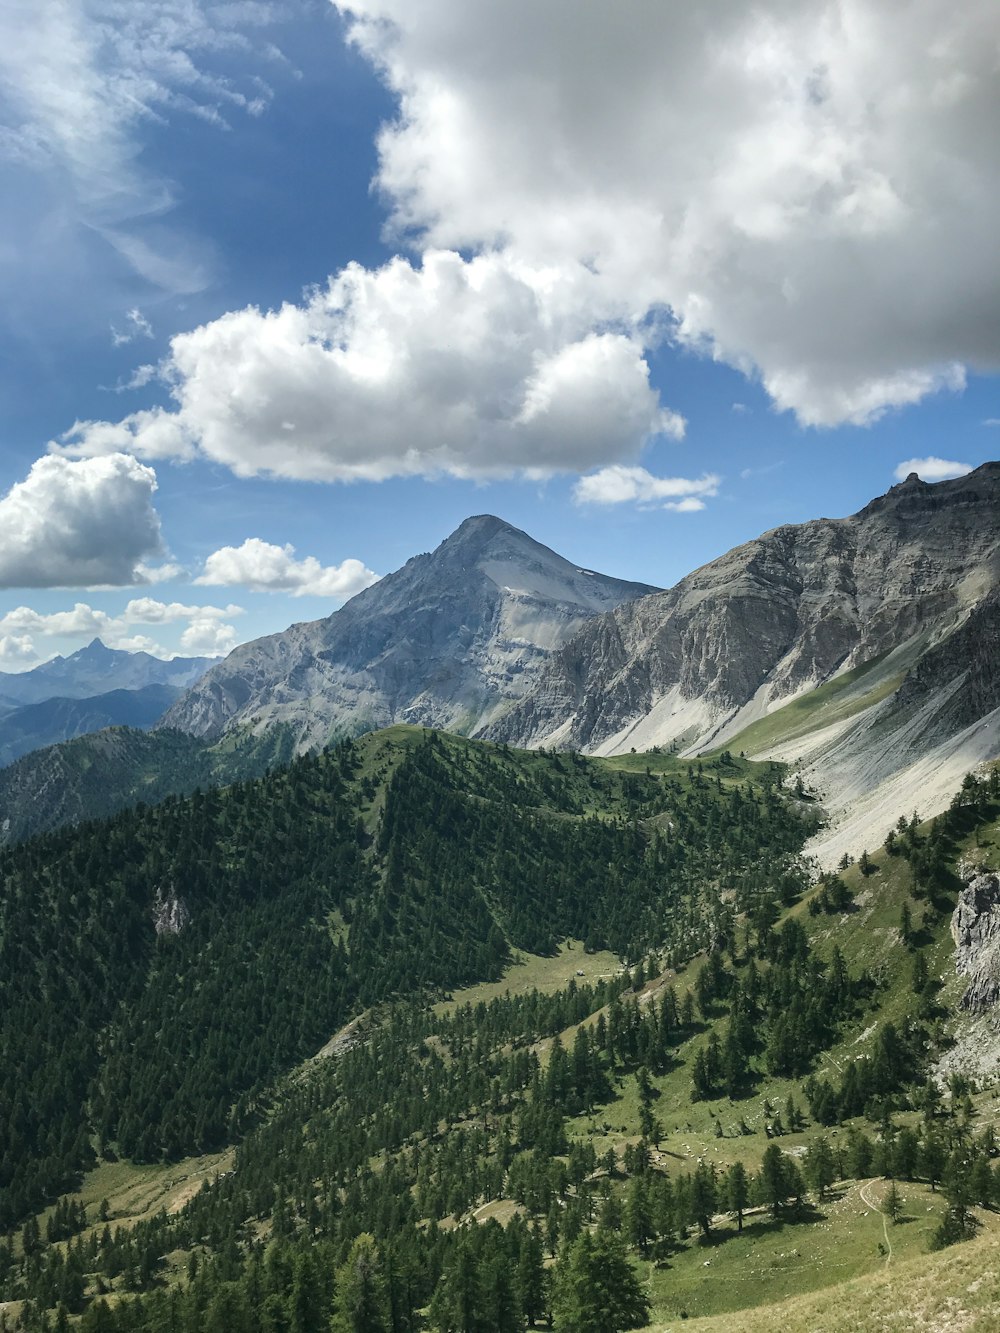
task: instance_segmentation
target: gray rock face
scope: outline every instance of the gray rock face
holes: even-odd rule
[[[184,900],[172,885],[165,889],[161,886],[156,893],[153,909],[153,922],[156,935],[179,935],[191,921],[191,913]]]
[[[971,979],[961,1001],[961,1007],[974,1014],[980,1014],[995,1005],[1000,995],[1000,875],[980,868],[969,870],[968,880],[960,895],[951,923],[951,932],[956,946],[956,970]]]
[[[324,744],[333,736],[404,722],[475,734],[526,694],[550,656],[590,619],[656,589],[582,570],[496,517],[470,517],[433,553],[416,557],[322,621],[293,625],[288,631],[243,645],[206,675],[168,711],[161,724],[204,737],[216,736],[229,727],[247,723],[259,729],[280,721],[294,725],[304,744]]]
[[[931,486],[912,476],[851,517],[778,528],[692,573],[670,590],[628,603],[590,622],[551,659],[531,692],[487,729],[489,737],[525,746],[556,744],[600,753],[677,741],[696,748],[726,735],[804,689],[912,641],[916,656],[952,635],[979,606],[982,625],[992,624],[989,599],[1000,584],[1000,464],[989,463],[965,477]],[[977,689],[985,701],[996,693],[996,655],[984,650],[977,656]]]

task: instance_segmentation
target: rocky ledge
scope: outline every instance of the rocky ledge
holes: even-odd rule
[[[961,1007],[974,1014],[980,1014],[991,1008],[1000,998],[1000,875],[981,866],[963,868],[965,884],[952,917],[951,931],[956,947],[956,968],[959,973],[969,977],[970,981],[961,1001]]]

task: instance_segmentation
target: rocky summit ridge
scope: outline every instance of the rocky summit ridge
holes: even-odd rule
[[[239,646],[169,710],[161,725],[212,738],[233,726],[250,725],[259,730],[281,721],[296,727],[303,745],[326,743],[330,738],[406,721],[475,735],[527,692],[550,655],[591,618],[656,590],[652,586],[623,581],[577,566],[494,515],[471,516],[433,552],[415,557],[325,618]]]
[[[899,815],[942,809],[968,769],[1000,752],[1000,463],[987,463],[961,478],[928,485],[913,474],[852,516],[780,526],[708,563],[666,591],[610,578],[572,564],[496,516],[470,517],[431,554],[417,556],[326,618],[242,646],[204,676],[171,708],[161,723],[206,738],[238,726],[290,723],[303,747],[399,722],[431,726],[528,748],[558,747],[605,755],[664,746],[692,754],[725,747],[788,762],[822,795],[832,818],[813,848],[823,864],[877,843]]]
[[[548,662],[535,687],[488,730],[490,737],[529,747],[561,745],[602,755],[669,745],[692,754],[728,745],[752,755],[792,761],[822,792],[835,818],[818,846],[824,860],[857,849],[918,803],[929,813],[943,806],[967,769],[1000,753],[1000,656],[1000,463],[988,463],[960,478],[931,485],[912,475],[850,517],[783,526],[731,551],[665,590],[592,620]]]

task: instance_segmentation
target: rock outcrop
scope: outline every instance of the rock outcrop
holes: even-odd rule
[[[852,668],[910,644],[912,662],[953,633],[1000,584],[1000,464],[990,463],[957,480],[928,486],[914,474],[851,517],[778,528],[692,573],[670,590],[623,606],[589,623],[553,657],[530,693],[488,729],[489,736],[523,746],[560,745],[604,754],[674,743],[695,749],[721,743],[792,698]],[[986,654],[977,689],[991,698],[997,679],[995,655]]]
[[[236,725],[250,725],[259,731],[281,721],[294,726],[303,746],[325,743],[337,735],[352,734],[400,722],[432,726],[475,735],[529,691],[550,656],[590,619],[656,589],[583,570],[496,517],[485,515],[468,519],[432,553],[415,557],[323,620],[295,625],[285,632],[242,645],[205,676],[168,711],[160,725],[211,738]]]
[[[191,913],[185,901],[177,892],[173,884],[165,888],[161,886],[157,889],[153,906],[153,920],[154,930],[157,936],[180,934],[191,922]]]
[[[960,894],[951,922],[951,931],[956,950],[956,968],[959,974],[969,977],[969,984],[961,1000],[961,1007],[973,1014],[981,1014],[994,1006],[1000,997],[1000,875],[983,868],[972,868],[967,873],[967,881]]]

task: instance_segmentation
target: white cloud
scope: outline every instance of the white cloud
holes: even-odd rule
[[[375,272],[352,264],[300,305],[287,304],[273,312],[247,308],[173,338],[163,374],[171,381],[177,409],[140,411],[119,422],[78,422],[50,447],[69,456],[95,456],[110,450],[126,450],[144,458],[189,458],[199,453],[245,477],[263,473],[292,478],[346,481],[444,473],[467,478],[583,470],[611,461],[635,459],[645,441],[659,435],[680,438],[684,419],[663,408],[651,386],[639,334],[625,325],[592,327],[596,315],[609,321],[614,312],[596,278],[582,263],[534,269],[498,253],[465,260],[453,252],[429,252],[419,268],[398,257]]]
[[[175,562],[167,562],[154,566],[141,561],[137,566],[138,581],[145,584],[157,584],[172,581],[183,576],[185,572],[184,568]]]
[[[0,500],[0,587],[78,587],[131,584],[142,580],[138,565],[146,557],[163,553],[159,520],[151,501],[157,482],[152,469],[127,456],[115,452],[107,456],[76,461],[50,456],[36,461],[25,481],[15,484]]]
[[[579,504],[595,504],[607,506],[633,502],[643,508],[660,507],[678,512],[694,512],[704,508],[704,497],[715,497],[722,478],[715,474],[706,474],[696,479],[655,477],[644,468],[612,465],[580,478],[573,490],[573,500]]]
[[[1000,418],[986,418],[982,423],[983,426],[988,427],[1000,427]]]
[[[638,0],[626,8],[567,0],[512,0],[502,7],[482,0],[344,0],[355,40],[400,99],[399,118],[380,135],[380,183],[398,234],[424,245],[470,249],[502,247],[529,265],[585,262],[623,320],[666,308],[679,340],[758,376],[779,409],[792,409],[804,424],[865,423],[941,389],[961,389],[966,369],[1000,370],[1000,251],[994,235],[1000,200],[998,157],[1000,13],[994,0],[912,0],[901,10],[867,0],[764,0],[751,6],[720,0],[684,5]]]
[[[123,331],[111,326],[112,344],[116,347],[129,344],[138,337],[151,339],[155,336],[151,325],[138,308],[132,308],[126,312],[126,318],[127,326]],[[140,367],[140,371],[152,370],[152,367]],[[141,383],[148,382],[149,375]]]
[[[44,636],[101,637],[113,637],[118,629],[124,631],[124,626],[106,613],[95,609],[84,603],[76,603],[72,610],[52,613],[41,613],[25,606],[15,608],[0,617],[0,632],[25,631]]]
[[[30,636],[25,634],[16,634],[12,635],[0,635],[0,668],[5,669],[12,668],[17,669],[34,664],[37,660],[37,655],[34,643]]]
[[[129,624],[163,624],[187,619],[208,620],[218,620],[243,614],[243,608],[232,603],[223,608],[207,605],[186,605],[178,602],[164,603],[152,598],[144,597],[130,600],[122,613],[122,619]]]
[[[0,617],[0,657],[21,666],[33,664],[38,658],[32,637],[63,638],[84,642],[99,636],[109,647],[131,651],[146,651],[162,657],[170,656],[167,650],[146,635],[133,633],[137,626],[163,625],[188,621],[180,636],[181,651],[198,655],[212,655],[229,651],[237,641],[237,630],[228,620],[244,613],[240,606],[188,605],[176,602],[166,603],[147,597],[131,599],[120,613],[112,614],[78,601],[71,610],[43,613],[26,606],[18,606]]]
[[[234,626],[220,621],[214,618],[195,618],[181,634],[180,642],[182,650],[189,655],[215,656],[228,654],[237,644],[238,636]]]
[[[288,543],[284,547],[248,537],[240,547],[224,546],[207,557],[204,571],[194,582],[203,585],[241,585],[256,591],[272,591],[291,592],[293,596],[313,595],[344,601],[376,582],[380,577],[357,559],[347,558],[339,565],[323,567],[315,557],[295,558],[295,548]]]
[[[971,465],[962,462],[947,460],[933,456],[922,458],[911,458],[898,464],[894,473],[896,480],[900,482],[912,473],[916,473],[924,482],[934,482],[966,475],[973,470]]]

